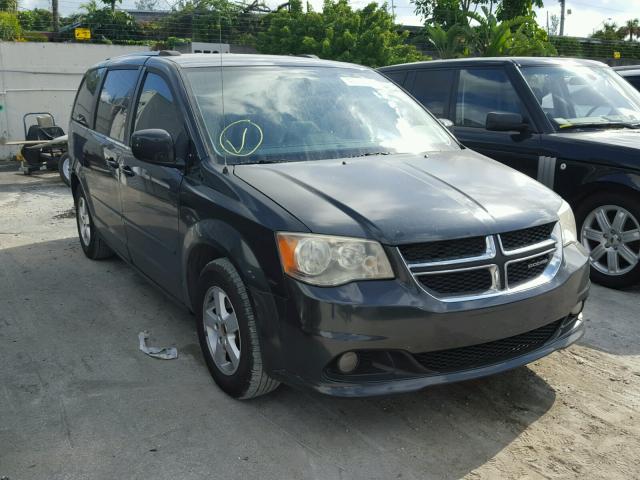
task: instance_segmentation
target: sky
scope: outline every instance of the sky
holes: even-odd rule
[[[566,8],[572,12],[566,17],[565,28],[565,35],[582,37],[587,36],[602,27],[603,22],[615,21],[620,26],[628,19],[640,17],[640,0],[567,0]],[[393,0],[398,23],[409,25],[421,25],[422,21],[414,14],[413,7],[409,0]],[[558,0],[545,0],[545,7],[537,10],[537,20],[545,28],[547,13],[559,15],[560,10]],[[59,0],[60,10],[63,15],[67,15],[76,11],[85,0]],[[37,7],[44,8],[50,8],[50,0],[19,0],[21,10]],[[158,0],[158,9],[169,9],[175,0]],[[122,9],[134,8],[135,0],[123,0]],[[351,4],[355,7],[361,7],[367,4],[369,0],[351,0]],[[267,5],[273,8],[278,5],[284,3],[285,0],[266,0]],[[322,6],[322,0],[309,0],[316,10],[320,10]]]

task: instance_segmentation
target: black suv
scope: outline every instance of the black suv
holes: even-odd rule
[[[614,70],[638,90],[640,90],[640,65],[635,65],[633,66],[627,66],[615,67]]]
[[[69,146],[80,243],[88,258],[99,259],[116,253],[152,282],[193,311],[204,358],[217,384],[232,397],[247,398],[269,392],[281,382],[309,386],[324,393],[346,396],[384,394],[483,376],[525,364],[579,340],[584,328],[580,315],[589,287],[587,255],[577,240],[572,210],[558,195],[526,176],[462,147],[424,108],[380,74],[365,67],[306,58],[239,55],[181,55],[165,52],[155,55],[120,57],[90,68],[79,88],[70,123]]]
[[[383,73],[406,89],[438,118],[445,119],[458,139],[466,146],[525,173],[558,192],[575,210],[580,240],[591,255],[591,279],[609,287],[624,287],[640,281],[640,94],[606,65],[599,62],[561,58],[478,58],[424,62],[382,68]]]

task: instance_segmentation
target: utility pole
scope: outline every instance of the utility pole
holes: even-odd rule
[[[560,26],[560,30],[559,35],[562,36],[564,35],[565,14],[565,6],[566,0],[559,0],[560,5],[561,7]]]
[[[59,11],[58,0],[51,0],[52,2],[52,28],[54,33],[58,33],[59,29]]]

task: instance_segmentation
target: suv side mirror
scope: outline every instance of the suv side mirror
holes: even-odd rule
[[[485,129],[492,131],[516,131],[521,132],[528,129],[528,125],[523,120],[522,115],[516,113],[494,112],[487,113]]]
[[[454,122],[447,118],[438,118],[439,122],[446,128],[450,128],[454,126]]]
[[[159,165],[174,167],[178,166],[175,161],[174,144],[172,137],[167,131],[160,129],[147,129],[134,132],[131,137],[131,147],[133,155],[139,160]]]

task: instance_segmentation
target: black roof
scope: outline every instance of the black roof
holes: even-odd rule
[[[180,54],[176,52],[152,52],[148,51],[120,56],[109,59],[96,66],[104,67],[127,64],[140,65],[145,63],[149,57],[173,63],[182,68],[188,68],[214,66],[223,66],[227,67],[238,66],[306,66],[333,67],[357,69],[369,69],[362,66],[348,63],[324,60],[309,57],[247,54],[235,54],[231,53],[215,54]]]
[[[640,76],[640,65],[631,65],[633,66],[628,66],[614,67],[614,71],[615,69],[620,75],[624,77],[629,76]]]
[[[380,68],[381,71],[387,71],[420,68],[435,68],[447,66],[453,66],[458,67],[476,65],[502,65],[510,63],[520,66],[568,65],[569,64],[602,67],[607,67],[604,63],[592,60],[572,58],[554,57],[474,57],[471,58],[435,60],[395,65]]]

